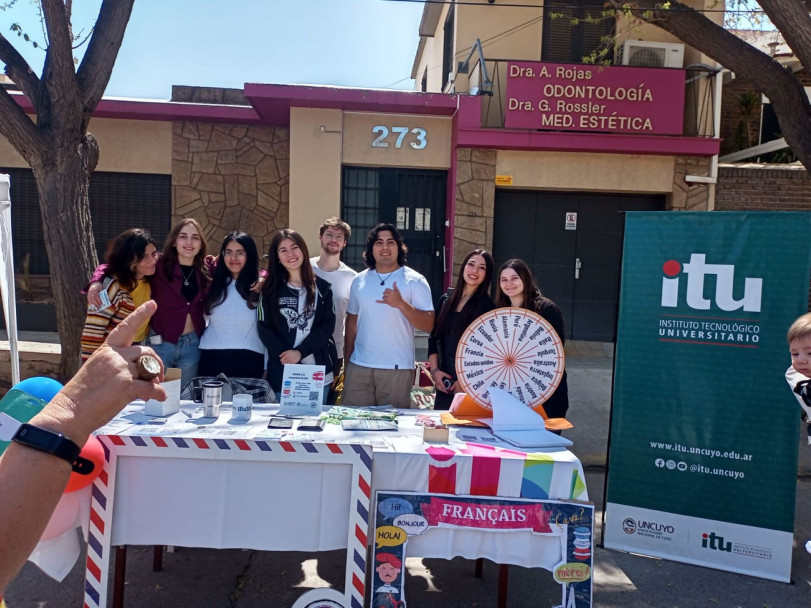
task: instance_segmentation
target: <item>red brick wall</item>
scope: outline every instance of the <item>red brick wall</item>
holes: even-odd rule
[[[758,99],[757,107],[754,112],[754,118],[750,121],[753,137],[753,146],[759,143],[761,104],[762,94],[752,82],[742,78],[737,78],[724,85],[722,93],[722,98],[720,136],[722,140],[721,145],[721,156],[744,148],[737,144],[735,136],[738,125],[742,122],[739,100],[742,95],[748,92],[756,92]],[[796,76],[803,86],[811,86],[811,74],[803,71],[797,73]]]
[[[792,165],[720,165],[715,197],[715,210],[726,211],[811,211],[811,177],[803,167]]]
[[[720,154],[724,155],[747,147],[738,145],[735,135],[737,129],[742,120],[739,104],[739,99],[743,94],[757,91],[750,81],[740,78],[736,78],[723,87],[721,115],[720,136],[722,138]],[[753,138],[753,145],[757,145],[759,141],[761,104],[759,102],[754,113],[754,118],[750,121]],[[760,93],[757,100],[761,98]]]
[[[715,209],[719,211],[802,211],[811,212],[811,177],[803,167],[783,165],[720,165],[715,198]],[[811,311],[811,294],[807,308]]]

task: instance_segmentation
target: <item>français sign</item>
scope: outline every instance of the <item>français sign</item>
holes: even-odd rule
[[[514,128],[622,133],[682,135],[685,89],[685,70],[678,69],[597,66],[584,64],[562,64],[535,62],[509,62],[506,90],[506,104],[505,127]]]

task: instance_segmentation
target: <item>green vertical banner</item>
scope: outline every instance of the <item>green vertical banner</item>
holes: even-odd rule
[[[627,213],[620,295],[604,545],[609,547],[787,582],[790,577],[797,466],[797,432],[801,412],[783,376],[790,363],[786,334],[793,319],[807,311],[811,257],[811,213],[664,212]]]

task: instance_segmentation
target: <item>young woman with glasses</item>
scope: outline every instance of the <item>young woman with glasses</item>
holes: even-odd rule
[[[251,289],[259,277],[259,257],[256,245],[251,236],[244,232],[236,231],[227,235],[222,242],[213,278],[204,307],[206,323],[206,328],[200,341],[200,359],[197,372],[201,376],[215,376],[222,373],[230,377],[242,377],[259,378],[263,375],[265,367],[265,347],[259,337],[257,325],[257,307],[259,294]]]

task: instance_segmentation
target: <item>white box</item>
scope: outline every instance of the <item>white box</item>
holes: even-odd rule
[[[181,378],[181,370],[177,368],[166,368],[164,375],[164,382],[161,384],[166,392],[167,396],[166,400],[162,402],[152,399],[145,402],[144,413],[151,416],[166,416],[178,412],[180,408]]]

